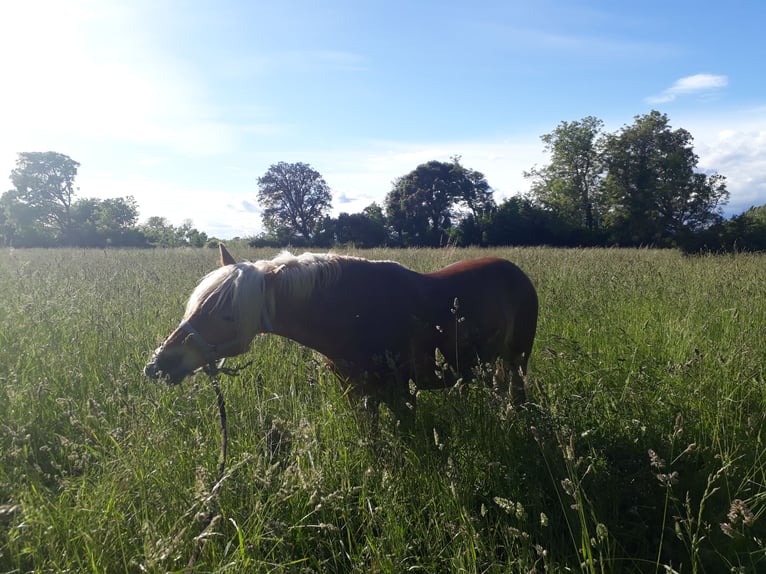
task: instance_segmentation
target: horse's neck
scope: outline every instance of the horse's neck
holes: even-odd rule
[[[332,310],[324,306],[312,304],[311,298],[298,298],[283,294],[275,294],[273,308],[268,318],[271,324],[270,332],[294,340],[303,345],[314,349],[326,354],[331,353],[335,346],[340,343],[340,338],[346,334],[335,329]]]

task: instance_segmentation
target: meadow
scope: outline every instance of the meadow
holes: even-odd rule
[[[210,379],[203,373],[175,388],[148,380],[141,372],[152,351],[179,322],[186,298],[203,274],[217,265],[214,250],[2,250],[0,263],[0,572],[183,572],[194,554],[194,572],[751,572],[766,571],[766,425],[766,257],[753,255],[686,257],[674,251],[511,249],[378,250],[353,252],[372,259],[393,259],[420,271],[434,270],[458,259],[490,253],[513,260],[532,277],[540,298],[540,321],[527,384],[530,403],[517,409],[487,388],[488,372],[445,392],[420,392],[414,428],[405,433],[385,409],[376,433],[363,413],[351,408],[331,373],[313,352],[276,336],[258,336],[249,354],[229,364],[253,363],[236,375],[219,377],[228,412],[228,457],[222,482],[214,488],[220,453],[219,413]],[[275,250],[231,249],[235,257],[252,260],[274,256]],[[200,536],[211,503],[218,512],[213,524]]]

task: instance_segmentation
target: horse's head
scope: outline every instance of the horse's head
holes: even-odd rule
[[[246,351],[255,333],[243,328],[241,311],[235,303],[236,295],[232,286],[241,271],[235,267],[236,263],[224,246],[220,244],[221,267],[203,279],[190,298],[183,321],[154,352],[151,359],[144,369],[145,374],[153,379],[162,378],[173,384],[179,383],[188,375],[222,358],[238,355]]]

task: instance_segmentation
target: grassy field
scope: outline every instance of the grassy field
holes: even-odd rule
[[[384,410],[379,435],[371,435],[363,414],[352,411],[329,372],[310,350],[271,335],[257,338],[248,357],[254,364],[237,376],[220,378],[228,409],[229,457],[217,498],[219,517],[201,539],[220,454],[219,418],[213,388],[204,374],[173,389],[147,380],[141,372],[152,351],[180,320],[185,299],[201,276],[216,265],[214,251],[145,251],[3,250],[0,259],[0,572],[182,572],[198,547],[197,572],[766,572],[766,425],[766,258],[757,256],[685,258],[675,252],[644,250],[559,250],[534,248],[491,251],[514,261],[531,276],[539,292],[542,314],[528,382],[530,405],[514,410],[487,390],[481,375],[448,392],[421,392],[413,434],[405,436]],[[476,250],[374,250],[362,256],[394,259],[423,272],[480,252]],[[269,258],[274,252],[233,250],[237,258]]]

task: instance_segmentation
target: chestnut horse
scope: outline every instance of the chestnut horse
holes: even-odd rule
[[[354,394],[366,398],[372,406],[384,401],[398,416],[410,400],[409,381],[421,389],[444,387],[455,381],[449,377],[439,376],[435,357],[440,353],[458,376],[469,376],[477,363],[496,363],[510,378],[510,394],[515,405],[525,401],[524,381],[536,331],[538,308],[537,292],[528,277],[513,263],[496,257],[460,261],[433,273],[420,274],[391,261],[371,261],[356,257],[329,254],[304,254],[297,257],[285,252],[271,260],[237,263],[224,246],[220,244],[221,267],[204,277],[190,296],[182,322],[156,350],[144,371],[151,378],[163,377],[174,384],[195,371],[219,359],[245,353],[257,333],[271,333],[286,337],[325,355],[343,384]]]

